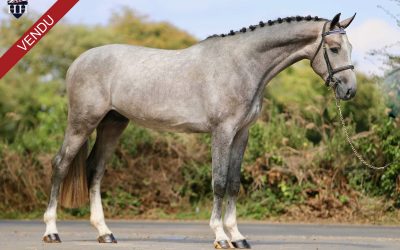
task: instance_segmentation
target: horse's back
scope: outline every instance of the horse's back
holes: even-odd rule
[[[209,126],[203,105],[202,94],[204,86],[204,76],[201,72],[201,67],[192,60],[194,57],[201,58],[196,49],[176,50],[166,50],[127,45],[120,45],[116,44],[98,47],[87,51],[74,61],[67,73],[67,88],[70,105],[79,107],[83,105],[100,107],[98,113],[105,109],[114,109],[130,119],[149,127],[171,130],[203,132],[209,130]]]

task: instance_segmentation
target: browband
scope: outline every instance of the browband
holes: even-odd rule
[[[340,28],[332,30],[322,33],[322,37],[324,37],[329,35],[338,33],[339,34],[346,34],[346,32],[343,28]]]

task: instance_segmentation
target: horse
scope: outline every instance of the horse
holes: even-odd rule
[[[47,243],[61,242],[56,226],[57,204],[60,195],[61,204],[67,207],[81,206],[90,197],[90,222],[98,231],[98,242],[103,243],[118,243],[105,222],[100,193],[100,187],[107,160],[111,157],[121,135],[130,121],[151,129],[189,133],[211,133],[213,206],[209,225],[215,234],[214,247],[219,249],[236,248],[251,248],[250,244],[237,228],[236,203],[240,187],[240,170],[249,135],[249,128],[256,120],[261,110],[264,90],[268,82],[281,71],[300,60],[308,59],[312,68],[334,91],[337,99],[348,100],[355,96],[357,86],[354,68],[351,64],[351,46],[345,31],[356,15],[341,21],[339,12],[332,20],[308,16],[296,16],[271,20],[224,34],[211,36],[188,48],[177,50],[166,50],[119,44],[114,44],[93,48],[80,55],[70,66],[66,75],[66,87],[68,99],[68,115],[65,136],[61,147],[52,162],[52,174],[50,199],[44,217],[46,229],[42,240]],[[88,138],[96,129],[96,139],[94,145],[88,155]],[[223,219],[222,212],[224,199],[227,205]]]

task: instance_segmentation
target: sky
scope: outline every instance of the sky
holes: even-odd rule
[[[390,50],[400,55],[400,28],[391,14],[400,20],[400,3],[392,0],[304,0],[300,1],[290,0],[175,0],[164,1],[160,0],[98,0],[94,1],[80,0],[77,4],[64,18],[69,23],[82,23],[92,25],[99,25],[107,23],[112,13],[120,11],[124,8],[129,7],[146,16],[152,21],[166,21],[181,29],[186,31],[199,39],[203,39],[212,34],[226,33],[232,29],[236,30],[259,22],[286,16],[305,15],[320,16],[331,20],[334,15],[340,12],[343,19],[357,13],[356,18],[347,31],[349,39],[353,46],[353,61],[359,71],[369,74],[382,74],[382,63],[374,57],[368,56],[368,51],[381,48],[387,45],[398,44]],[[29,8],[40,14],[44,13],[56,0],[29,0]],[[0,11],[0,19],[13,18]]]

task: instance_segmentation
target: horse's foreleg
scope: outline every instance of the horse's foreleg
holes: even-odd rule
[[[116,147],[121,134],[126,127],[129,121],[125,118],[111,111],[102,121],[97,128],[97,134],[96,141],[88,159],[88,163],[90,190],[90,208],[91,214],[90,219],[91,223],[98,231],[99,236],[97,240],[101,243],[115,243],[117,242],[109,228],[106,226],[101,199],[100,187],[102,178],[104,174],[106,161],[110,158]]]
[[[56,156],[53,161],[52,185],[51,189],[50,200],[46,211],[44,215],[44,221],[46,224],[46,230],[44,234],[43,241],[50,243],[56,243],[61,242],[56,225],[56,217],[57,203],[59,195],[60,186],[68,172],[69,167],[74,158],[81,148],[87,139],[88,133],[81,132],[82,130],[69,127],[67,130],[64,140],[63,145],[60,151]]]
[[[224,224],[229,234],[230,234],[232,243],[235,248],[250,248],[250,246],[243,235],[239,231],[237,226],[236,209],[236,202],[237,198],[240,188],[240,180],[241,166],[244,154],[248,139],[248,129],[246,128],[238,132],[233,142],[229,169],[228,174],[227,191],[227,195],[226,212],[224,218]]]
[[[226,234],[223,228],[222,215],[222,206],[223,200],[226,190],[227,179],[229,163],[229,156],[231,152],[232,143],[234,135],[230,129],[224,128],[220,128],[213,131],[212,136],[212,183],[214,196],[212,213],[210,221],[210,226],[214,232],[216,237],[214,244],[215,248],[233,248],[229,240],[229,238]]]

